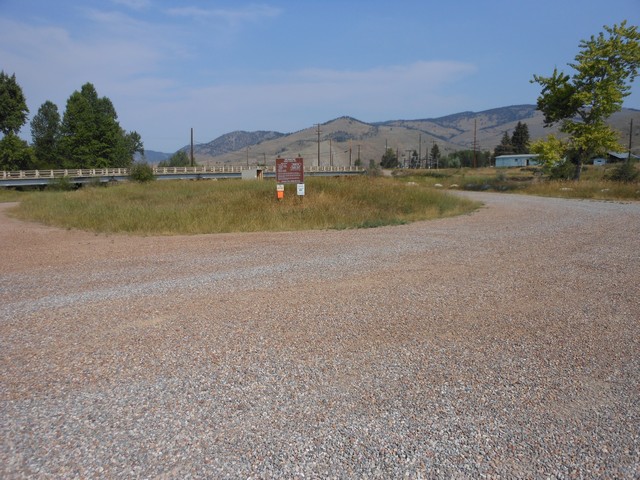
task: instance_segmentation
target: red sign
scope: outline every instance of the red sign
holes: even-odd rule
[[[288,159],[280,158],[276,158],[276,178],[278,183],[304,183],[304,175],[303,158]]]

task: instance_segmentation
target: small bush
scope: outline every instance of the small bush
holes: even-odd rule
[[[549,178],[552,180],[565,180],[574,178],[576,166],[572,162],[568,161],[563,161],[565,162],[558,163],[551,167],[549,171]]]
[[[68,176],[64,176],[53,179],[53,181],[47,185],[46,189],[54,191],[70,191],[75,189],[76,185],[72,182]]]
[[[130,173],[130,178],[134,181],[141,183],[143,183],[155,180],[155,177],[151,166],[145,162],[137,162],[132,165]]]
[[[636,181],[640,177],[640,173],[635,165],[630,162],[623,162],[610,171],[607,176],[610,180],[619,182],[623,182],[627,183]]]
[[[84,184],[84,187],[89,188],[93,188],[104,187],[108,184],[102,182],[99,177],[92,177],[90,181]]]

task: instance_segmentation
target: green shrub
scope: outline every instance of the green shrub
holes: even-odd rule
[[[86,183],[82,186],[89,188],[105,187],[107,184],[101,181],[100,177],[92,177],[89,182]]]
[[[130,172],[130,178],[134,181],[141,183],[147,182],[155,180],[155,176],[153,170],[151,166],[145,162],[137,162],[132,165]]]
[[[53,179],[53,181],[47,185],[46,189],[56,191],[70,191],[75,189],[76,185],[72,182],[68,176],[64,176]]]
[[[640,173],[633,163],[627,161],[620,164],[610,171],[607,176],[610,180],[627,183],[636,181],[640,177]]]
[[[549,178],[553,180],[563,180],[572,179],[574,176],[576,167],[571,161],[565,161],[554,164],[549,170]]]

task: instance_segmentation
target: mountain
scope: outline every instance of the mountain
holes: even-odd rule
[[[194,146],[194,154],[198,163],[211,165],[228,164],[238,165],[262,163],[273,164],[277,156],[286,157],[302,156],[307,159],[307,165],[318,165],[318,140],[320,140],[320,165],[353,165],[359,157],[363,165],[368,165],[370,158],[379,161],[386,148],[393,148],[401,156],[409,156],[414,149],[423,156],[436,143],[444,155],[459,150],[472,149],[492,151],[500,142],[505,131],[511,134],[519,121],[527,124],[532,141],[545,137],[550,133],[559,134],[557,127],[545,128],[543,116],[534,105],[516,105],[477,112],[463,112],[442,117],[413,120],[395,120],[372,123],[366,123],[349,116],[345,116],[289,134],[270,131],[247,132],[239,131],[228,133],[208,143]],[[611,126],[620,132],[622,146],[629,143],[629,125],[632,118],[640,126],[640,110],[624,109],[608,119]],[[640,151],[640,143],[635,134],[633,152]]]
[[[145,150],[144,155],[136,154],[134,158],[135,161],[139,161],[144,157],[145,161],[150,164],[156,164],[162,161],[166,160],[170,158],[172,154],[150,150]]]
[[[285,136],[285,134],[273,131],[256,131],[252,132],[242,131],[235,131],[223,135],[210,142],[203,144],[194,145],[194,155],[215,157],[244,149],[250,146],[258,145],[265,141],[272,140]],[[182,148],[187,151],[190,151],[190,146],[186,146]]]

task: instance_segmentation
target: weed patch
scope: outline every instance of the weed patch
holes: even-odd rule
[[[305,197],[297,197],[294,185],[287,185],[284,200],[276,200],[275,181],[172,181],[119,184],[100,189],[83,189],[67,192],[47,192],[35,193],[24,200],[14,212],[15,216],[58,226],[107,233],[153,234],[160,235],[261,231],[284,231],[318,229],[365,228],[399,224],[466,213],[478,207],[477,203],[419,186],[409,188],[403,183],[386,178],[359,177],[355,178],[309,178],[306,183]]]

